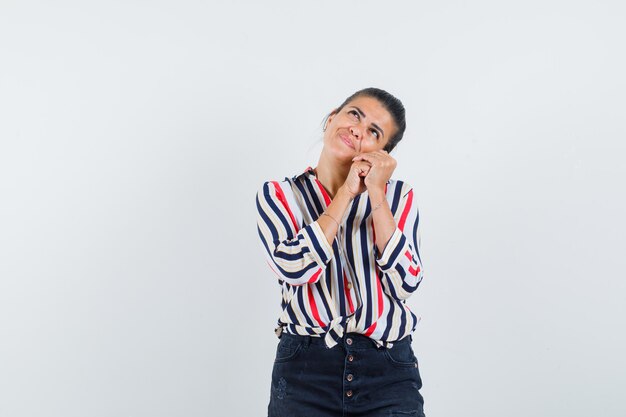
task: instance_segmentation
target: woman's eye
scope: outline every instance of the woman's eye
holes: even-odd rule
[[[359,119],[359,114],[354,110],[350,110],[349,113],[353,115],[358,119]]]
[[[379,137],[379,132],[373,129],[371,131],[378,140]]]

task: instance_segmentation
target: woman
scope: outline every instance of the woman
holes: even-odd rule
[[[388,154],[401,139],[406,128],[404,107],[400,101],[385,91],[368,87],[352,95],[325,118],[324,145],[317,166],[291,178],[265,182],[257,194],[258,230],[268,263],[282,288],[282,311],[276,330],[279,340],[272,376],[269,416],[302,417],[333,416],[423,416],[423,399],[419,392],[422,385],[417,362],[411,347],[411,334],[419,320],[404,302],[417,288],[423,276],[419,251],[418,212],[411,185],[391,178],[397,162]]]

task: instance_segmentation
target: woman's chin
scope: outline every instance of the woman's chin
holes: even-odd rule
[[[334,152],[333,152],[337,159],[344,159],[348,161],[351,161],[353,157],[357,155],[359,153],[353,148],[351,148],[340,142],[339,146],[335,147]]]
[[[352,164],[352,158],[358,154],[356,150],[347,146],[342,143],[338,143],[337,146],[333,146],[329,149],[326,149],[326,151],[331,151],[327,153],[334,159],[343,164]]]
[[[342,163],[348,164],[352,164],[352,159],[358,154],[355,152],[344,152],[346,151],[339,153],[335,153],[335,155],[336,159],[340,161]]]

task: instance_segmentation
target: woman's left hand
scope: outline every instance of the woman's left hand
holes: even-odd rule
[[[383,190],[387,182],[390,178],[397,165],[397,161],[385,151],[381,150],[378,151],[360,154],[354,157],[351,161],[358,161],[363,160],[368,162],[372,166],[364,180],[366,186],[368,190],[377,189]]]

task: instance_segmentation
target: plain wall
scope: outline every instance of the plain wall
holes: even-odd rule
[[[407,107],[408,131],[393,155],[399,163],[394,176],[412,183],[421,215],[424,280],[408,304],[422,319],[414,335],[413,347],[419,359],[426,413],[429,417],[624,416],[623,390],[626,385],[625,237],[626,71],[626,5],[616,1],[425,1],[207,2],[171,1],[41,2],[0,0],[0,417],[58,417],[263,416],[266,412],[276,339],[273,330],[279,311],[280,290],[262,257],[256,229],[255,193],[264,180],[292,177],[318,162],[323,117],[355,90],[375,85],[397,95]]]

